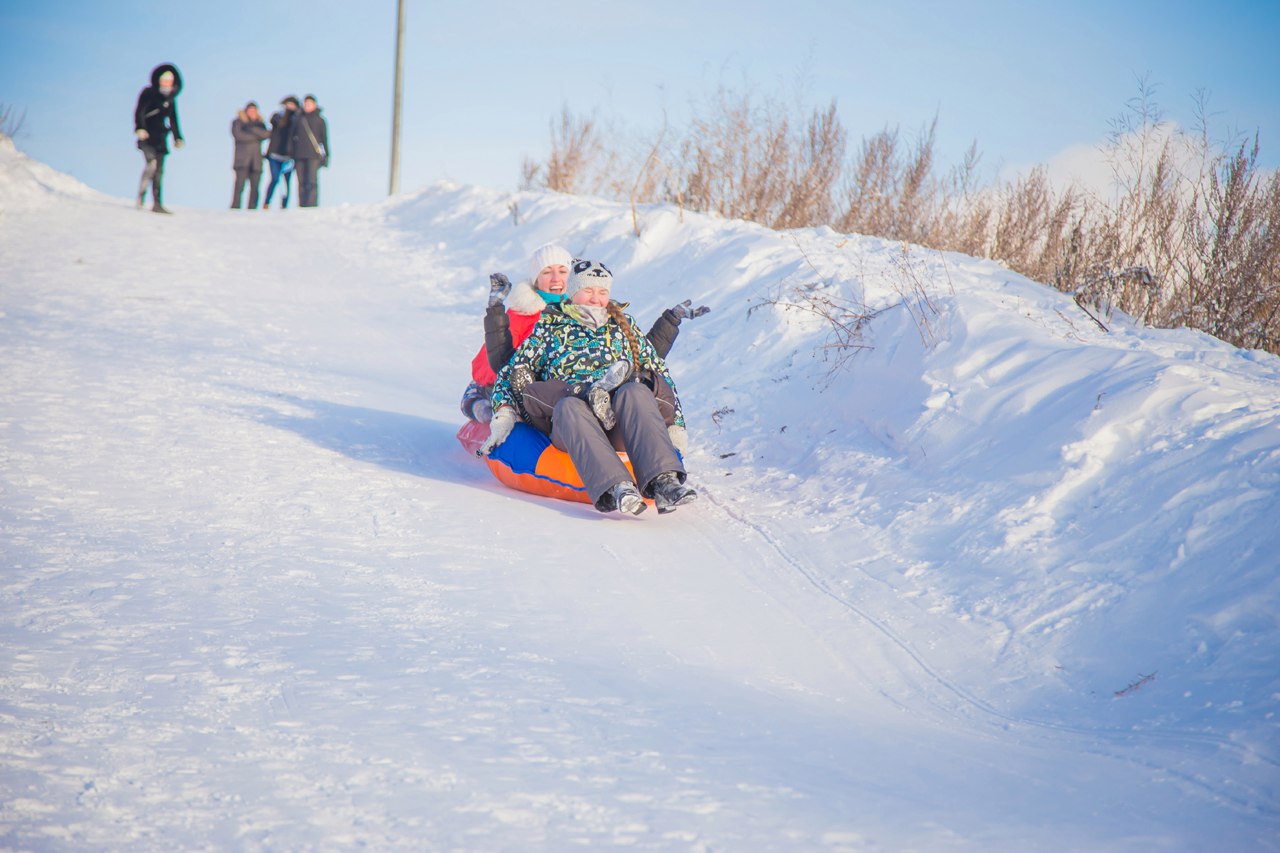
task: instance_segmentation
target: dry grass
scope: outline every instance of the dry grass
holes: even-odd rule
[[[1123,115],[1114,120],[1106,152],[1117,188],[1114,197],[1101,198],[1075,186],[1053,186],[1044,167],[1002,184],[982,185],[976,142],[960,165],[941,174],[935,158],[936,119],[909,140],[893,127],[862,140],[852,154],[834,104],[810,111],[721,89],[697,110],[684,133],[673,133],[664,120],[662,130],[640,143],[634,135],[602,131],[596,116],[577,118],[566,107],[551,129],[551,153],[544,163],[525,162],[522,185],[630,200],[637,236],[642,232],[636,205],[660,201],[781,229],[827,225],[845,233],[859,233],[995,259],[1016,271],[1070,293],[1100,324],[1119,310],[1144,323],[1164,327],[1191,326],[1241,346],[1280,352],[1280,175],[1258,167],[1259,139],[1214,143],[1203,115],[1195,133],[1181,133],[1164,122],[1145,81]]]

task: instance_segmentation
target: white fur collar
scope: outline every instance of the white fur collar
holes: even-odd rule
[[[518,314],[532,315],[540,313],[546,308],[547,304],[539,295],[537,291],[529,281],[520,281],[513,284],[512,289],[506,301],[508,308]]]

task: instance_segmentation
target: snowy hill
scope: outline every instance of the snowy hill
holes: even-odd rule
[[[376,205],[321,210],[143,213],[0,147],[0,751],[0,848],[19,850],[327,849],[426,850],[1280,849],[1280,532],[1280,360],[1186,331],[1143,330],[1116,316],[1102,329],[1067,297],[991,263],[822,229],[782,233],[665,208],[640,209],[638,239],[626,206],[575,197],[442,185]],[[550,239],[611,266],[617,296],[644,322],[685,297],[714,311],[684,324],[670,360],[691,426],[689,467],[702,501],[671,516],[626,519],[505,490],[453,438],[491,270],[521,274],[528,250]],[[830,320],[857,322],[861,335],[841,338]]]

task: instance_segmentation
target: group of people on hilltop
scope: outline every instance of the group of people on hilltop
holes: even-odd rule
[[[319,169],[328,165],[330,152],[326,121],[314,95],[306,95],[301,102],[292,94],[281,101],[280,109],[272,115],[269,130],[255,103],[251,101],[239,110],[230,127],[234,143],[233,170],[235,174],[231,208],[239,209],[247,185],[249,209],[257,209],[264,161],[269,164],[271,176],[262,209],[269,207],[276,188],[283,181],[281,208],[288,207],[292,174],[298,174],[299,207],[318,206]],[[182,88],[182,76],[173,64],[163,64],[152,70],[150,84],[140,92],[135,110],[135,134],[137,146],[144,156],[144,167],[137,192],[137,207],[143,207],[150,189],[153,212],[169,213],[161,201],[165,157],[169,154],[168,137],[172,135],[174,148],[182,149],[184,142],[179,123],[176,100]],[[261,146],[265,140],[268,144],[265,156]]]
[[[535,250],[529,264],[530,280],[513,285],[502,273],[491,275],[489,303],[484,318],[485,342],[472,361],[472,381],[463,396],[461,409],[469,419],[489,423],[490,435],[476,453],[484,457],[506,440],[520,421],[545,433],[553,445],[569,456],[597,510],[637,515],[647,508],[644,498],[652,498],[660,514],[696,500],[697,492],[686,484],[687,476],[680,453],[688,447],[682,408],[665,359],[684,319],[708,313],[707,306],[692,308],[690,299],[665,310],[645,336],[639,335],[625,304],[612,299],[613,275],[602,262],[573,258],[565,248],[550,243]],[[617,453],[627,453],[634,477]]]
[[[256,103],[248,102],[232,122],[231,131],[235,144],[233,167],[235,178],[231,207],[239,210],[246,185],[248,189],[248,209],[257,208],[264,158],[261,143],[268,140],[265,158],[271,174],[262,208],[268,209],[278,184],[283,180],[281,208],[288,208],[291,175],[298,174],[299,207],[315,207],[318,203],[318,170],[328,165],[330,152],[326,123],[314,95],[308,94],[299,102],[296,96],[287,96],[280,102],[280,109],[271,116],[269,131],[261,117]]]

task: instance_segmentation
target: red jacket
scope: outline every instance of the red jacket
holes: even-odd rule
[[[523,281],[515,283],[506,301],[507,307],[506,315],[510,329],[512,352],[519,347],[531,333],[547,304],[530,282]],[[489,364],[487,345],[482,345],[472,362],[472,377],[475,382],[486,387],[493,385],[497,376]],[[505,337],[505,331],[493,328],[495,315],[499,322],[503,314],[499,312],[487,312],[485,324],[486,339],[495,333]]]

